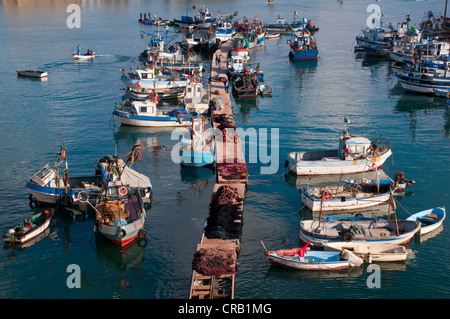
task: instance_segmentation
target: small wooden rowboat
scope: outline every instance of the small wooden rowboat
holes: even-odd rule
[[[421,227],[419,231],[419,235],[423,235],[431,232],[439,228],[442,224],[446,217],[446,212],[445,208],[438,207],[419,212],[407,218],[406,220],[417,221],[421,222]]]
[[[354,242],[331,242],[327,243],[323,243],[324,251],[342,251],[343,249],[347,249],[368,263],[377,262],[385,262],[404,261],[407,259],[408,253],[404,246],[388,244],[374,244]]]
[[[314,271],[323,270],[339,270],[362,264],[362,260],[355,256],[349,256],[349,251],[342,252],[311,250],[306,250],[309,244],[308,242],[304,247],[285,250],[265,251],[271,265],[300,270],[310,270]]]
[[[21,70],[17,69],[16,71],[19,76],[27,77],[40,78],[44,78],[48,76],[47,72],[34,70]]]
[[[44,232],[49,226],[53,213],[53,209],[48,209],[43,212],[35,213],[32,217],[21,222],[14,228],[11,229],[5,234],[3,236],[5,242],[13,244],[13,243],[20,244],[24,243],[34,238]]]

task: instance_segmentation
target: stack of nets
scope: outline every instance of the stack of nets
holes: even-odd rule
[[[207,220],[207,224],[204,230],[207,238],[225,239],[223,240],[232,239],[239,239],[242,233],[243,220],[240,203],[244,200],[238,196],[237,189],[225,185],[218,188],[218,189],[213,195],[209,207],[209,216]]]
[[[236,269],[235,268],[236,252],[234,249],[214,248],[209,248],[207,249],[201,248],[194,254],[194,258],[192,264],[192,269],[202,274],[206,275],[215,276],[219,276],[223,274],[234,274]]]
[[[247,166],[246,163],[217,163],[217,169],[218,175],[220,175],[223,179],[232,180],[246,179],[248,174],[247,170]]]

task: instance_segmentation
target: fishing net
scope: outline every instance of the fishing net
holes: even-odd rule
[[[241,203],[243,199],[239,197],[237,189],[227,186],[221,186],[213,195],[209,207],[209,216],[204,230],[206,238],[229,239],[238,239],[242,233],[242,227],[243,221],[240,202]]]
[[[236,253],[234,249],[212,248],[205,249],[201,248],[194,254],[194,258],[192,262],[192,269],[197,271],[205,275],[210,275],[219,276],[223,274],[235,274],[235,265]]]
[[[222,178],[232,180],[244,179],[247,178],[247,168],[246,163],[217,163],[217,169],[218,173]]]

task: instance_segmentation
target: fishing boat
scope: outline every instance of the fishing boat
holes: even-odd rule
[[[209,131],[205,130],[203,119],[203,116],[192,120],[192,124],[189,130],[188,136],[182,137],[181,140],[181,144],[180,157],[182,166],[193,167],[201,167],[214,165],[215,159],[213,139]]]
[[[392,262],[405,261],[408,256],[408,252],[405,246],[399,245],[386,244],[380,243],[374,244],[355,242],[331,242],[327,243],[323,243],[322,245],[325,251],[334,251],[339,252],[345,249],[350,251],[367,263],[378,262]]]
[[[192,118],[197,118],[199,114],[196,109],[187,109],[183,106],[163,106],[158,104],[154,97],[149,98],[151,99],[143,100],[138,100],[128,99],[122,102],[122,104],[116,103],[113,115],[119,120],[122,125],[145,127],[173,127],[190,125]]]
[[[273,90],[271,86],[264,84],[260,84],[258,90],[259,88],[259,94],[261,94],[263,96],[272,96]]]
[[[108,181],[121,181],[123,184],[133,188],[138,186],[142,188],[146,198],[150,197],[152,192],[152,186],[148,177],[143,175],[132,169],[120,158],[123,157],[128,157],[127,162],[135,159],[137,154],[141,154],[143,149],[143,144],[138,144],[134,145],[129,153],[119,156],[106,156],[100,159],[95,164],[94,176],[72,176],[69,172],[66,151],[66,147],[63,141],[59,151],[56,155],[54,161],[48,163],[29,179],[26,184],[26,188],[30,191],[30,205],[42,204],[53,205],[59,202],[63,202],[69,205],[78,204],[77,194],[82,191],[93,197],[100,192],[102,184]]]
[[[297,175],[312,175],[343,174],[363,172],[378,169],[392,153],[388,140],[382,144],[379,139],[372,141],[364,137],[354,137],[350,136],[346,128],[339,137],[339,149],[333,150],[290,152],[285,163],[286,167],[289,167],[289,171]]]
[[[210,105],[210,94],[209,90],[204,88],[202,83],[198,82],[192,82],[186,86],[183,97],[183,103],[184,107],[189,111],[187,112],[193,112],[197,113],[201,115],[206,115],[209,113]]]
[[[220,41],[224,42],[230,39],[235,35],[236,31],[235,29],[230,22],[225,21],[218,24],[215,30],[215,38]]]
[[[317,42],[314,38],[312,34],[308,32],[301,31],[301,32],[291,34],[293,35],[289,43],[290,48],[289,57],[294,60],[317,60],[318,54]]]
[[[340,185],[317,186],[305,187],[300,189],[301,196],[303,204],[313,212],[320,211],[339,211],[360,209],[380,205],[389,201],[391,194],[392,188],[390,184],[372,183],[344,183]]]
[[[140,89],[151,89],[155,90],[185,87],[190,82],[187,78],[181,74],[177,73],[173,75],[164,75],[157,69],[141,69],[133,70],[133,72],[125,74],[125,70],[121,68],[120,70],[122,73],[121,80],[127,88]]]
[[[414,221],[418,221],[421,223],[421,227],[419,231],[419,235],[424,235],[429,233],[439,228],[443,223],[446,217],[446,211],[444,207],[438,207],[419,212],[410,216],[405,220]]]
[[[130,189],[119,183],[109,183],[102,193],[95,206],[96,214],[96,218],[95,222],[97,231],[105,238],[114,243],[123,246],[129,243],[138,237],[143,238],[147,237],[147,232],[144,227],[146,218],[146,212],[140,188]]]
[[[239,75],[235,78],[230,79],[231,84],[232,82],[233,94],[238,98],[257,98],[259,91],[259,80],[255,73],[251,73],[247,68],[244,68],[243,72],[239,73]]]
[[[53,209],[47,209],[47,210],[40,212],[33,215],[28,219],[26,219],[13,228],[8,230],[6,234],[3,235],[3,238],[6,243],[15,244],[22,244],[31,240],[35,238],[39,235],[43,233],[49,227],[51,219],[53,215]]]
[[[315,250],[309,250],[305,249],[309,246],[309,242],[303,247],[283,250],[267,251],[263,243],[262,243],[269,261],[272,264],[270,265],[299,270],[319,271],[330,270],[340,270],[349,268],[350,266],[354,266],[362,264],[362,260],[358,260],[359,258],[353,255],[351,260],[348,251],[342,252],[338,252]]]
[[[393,220],[388,219],[354,218],[343,218],[326,220],[321,218],[316,220],[304,220],[300,222],[300,239],[304,242],[311,242],[311,245],[320,246],[324,243],[331,242],[358,242],[374,244],[383,243],[395,244],[396,245],[407,243],[420,228],[420,222],[416,221],[402,220],[395,219]]]
[[[44,78],[48,76],[47,72],[36,70],[22,70],[16,69],[17,75],[19,76],[37,78]]]
[[[250,59],[249,52],[249,43],[247,38],[243,37],[234,37],[233,40],[231,51],[231,57],[238,56],[242,57],[247,60]]]
[[[275,23],[273,23],[265,25],[265,27],[266,31],[270,32],[285,33],[290,33],[295,32],[300,30],[304,30],[306,23],[303,23],[305,22],[299,20],[295,21],[295,14],[294,17],[294,21],[290,22],[291,23],[287,22],[285,18],[281,18],[278,14],[278,17]]]
[[[406,73],[397,73],[395,74],[397,78],[404,90],[417,93],[430,94],[435,94],[435,89],[442,90],[450,90],[450,74],[440,75],[431,75],[424,72],[408,72]]]

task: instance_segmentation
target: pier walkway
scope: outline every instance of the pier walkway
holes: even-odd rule
[[[235,124],[230,95],[232,88],[226,93],[224,82],[220,79],[226,77],[228,56],[231,52],[232,40],[228,40],[214,53],[212,61],[210,85],[211,101],[221,101],[217,104],[212,103],[211,110],[211,125],[222,132],[222,139],[215,139],[216,159],[216,180],[208,210],[208,220],[201,237],[201,241],[197,245],[194,258],[208,258],[209,253],[214,257],[223,256],[222,267],[212,267],[206,273],[194,268],[191,280],[189,299],[216,299],[223,298],[234,299],[235,280],[237,260],[240,249],[240,235],[242,231],[245,194],[248,182],[248,175],[240,137],[234,133]],[[212,223],[212,219],[229,218],[231,215],[234,232],[232,237],[227,235],[207,228]],[[223,264],[227,265],[225,271]],[[227,203],[223,205],[225,198]],[[221,205],[216,204],[219,200]]]

